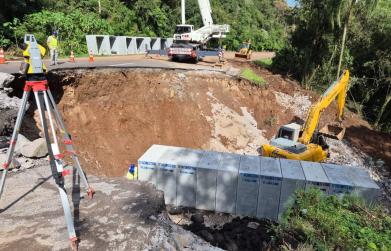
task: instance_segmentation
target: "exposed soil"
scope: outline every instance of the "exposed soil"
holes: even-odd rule
[[[64,93],[59,105],[82,157],[89,171],[95,174],[102,174],[110,176],[123,176],[130,163],[134,163],[151,144],[163,144],[196,148],[256,154],[259,146],[266,142],[276,129],[278,124],[268,125],[267,118],[276,116],[280,123],[286,122],[291,118],[290,114],[278,112],[282,109],[275,101],[275,96],[269,88],[251,86],[247,81],[235,79],[220,73],[202,72],[190,72],[132,69],[134,70],[108,70],[80,72],[75,75],[73,83],[64,87]],[[259,129],[267,127],[265,131]]]
[[[134,163],[151,144],[163,144],[203,149],[253,154],[257,154],[257,148],[270,139],[281,125],[294,121],[302,122],[311,103],[317,101],[318,94],[301,88],[296,82],[258,67],[250,66],[269,83],[263,87],[255,86],[248,82],[216,72],[133,69],[74,71],[59,72],[55,77],[64,84],[63,89],[56,87],[60,93],[59,104],[87,170],[99,175],[120,176],[124,175],[130,163]],[[345,139],[346,144],[350,144],[372,157],[381,159],[391,166],[391,136],[371,130],[369,124],[353,113],[347,112],[344,124],[347,128]],[[336,105],[332,105],[322,113],[320,127],[336,119]],[[233,66],[240,67],[247,63],[235,62]],[[345,164],[350,162],[349,156],[343,156]]]

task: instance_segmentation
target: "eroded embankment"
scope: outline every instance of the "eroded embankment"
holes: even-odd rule
[[[99,175],[120,176],[124,175],[130,163],[135,163],[140,155],[152,144],[163,144],[240,153],[256,154],[258,148],[275,134],[279,126],[293,121],[298,122],[305,120],[308,109],[317,99],[318,95],[313,92],[302,89],[296,82],[262,69],[253,69],[267,81],[268,85],[261,87],[255,86],[247,82],[221,73],[206,71],[193,71],[146,69],[101,69],[99,70],[65,70],[50,72],[49,79],[51,90],[62,111],[68,128],[72,134],[84,165],[88,171]],[[372,130],[367,123],[348,111],[344,123],[347,129],[344,142],[330,141],[332,155],[328,161],[333,163],[364,166],[371,168],[384,160],[386,164],[382,170],[388,175],[387,167],[391,162],[391,137]],[[31,139],[38,137],[39,131],[38,115],[33,101],[25,121],[35,112],[36,123],[24,122],[22,126],[22,133]],[[333,105],[322,113],[320,127],[336,118],[336,106]],[[14,82],[14,95],[21,96],[23,83]]]
[[[75,142],[88,169],[94,173],[117,176],[125,173],[130,163],[134,163],[151,144],[163,144],[196,148],[254,154],[261,145],[267,141],[268,132],[260,130],[263,126],[258,124],[268,123],[266,118],[276,116],[282,122],[289,117],[278,112],[281,108],[275,101],[275,96],[270,90],[250,85],[246,82],[218,73],[190,71],[186,72],[178,71],[130,69],[126,70],[110,70],[75,72],[67,72],[67,79],[72,78],[71,84],[64,86],[64,92],[59,104],[68,126],[74,137]]]

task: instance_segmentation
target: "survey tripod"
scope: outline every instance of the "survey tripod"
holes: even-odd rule
[[[64,158],[66,154],[69,154],[73,161],[73,165],[87,190],[88,197],[92,199],[94,192],[93,188],[89,184],[80,164],[78,157],[74,149],[72,140],[70,135],[66,130],[64,122],[56,105],[53,97],[49,89],[46,77],[40,80],[34,80],[28,79],[25,83],[21,106],[16,119],[15,126],[7,153],[6,159],[3,165],[4,170],[0,182],[0,198],[3,190],[8,169],[13,162],[13,156],[19,132],[26,110],[27,102],[31,92],[33,92],[40,118],[44,136],[47,146],[51,171],[55,182],[58,188],[64,212],[70,242],[72,250],[77,250],[77,237],[75,232],[71,210],[65,188],[65,183],[64,176],[69,174],[69,170],[64,169]],[[33,35],[25,35],[25,42],[29,42],[29,47],[30,57],[34,57],[36,61],[30,60],[30,64],[38,69],[40,63],[42,67],[41,55],[38,49],[38,45]],[[56,126],[62,136],[62,142],[66,149],[63,154],[60,151],[59,142],[57,139]],[[49,125],[52,138],[52,140],[49,134]],[[38,55],[40,60],[37,61]],[[47,118],[49,122],[48,127]]]

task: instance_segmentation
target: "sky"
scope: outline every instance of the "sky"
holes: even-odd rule
[[[296,2],[296,0],[286,0],[288,4],[288,6],[292,6],[291,7],[295,6]]]

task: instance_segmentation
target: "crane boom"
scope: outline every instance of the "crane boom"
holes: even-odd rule
[[[231,27],[227,24],[220,25],[213,22],[211,5],[209,0],[198,0],[198,3],[202,19],[203,25],[200,29],[194,29],[194,25],[186,24],[185,21],[185,0],[181,0],[182,18],[182,24],[176,26],[173,40],[175,41],[168,50],[167,55],[174,60],[191,59],[195,62],[207,55],[210,56],[216,56],[220,55],[218,49],[208,50],[207,45],[208,41],[212,39],[218,39],[225,38]]]
[[[198,0],[198,3],[202,18],[203,24],[205,26],[209,26],[213,24],[212,13],[212,11],[209,0]]]
[[[314,105],[311,108],[304,126],[303,129],[303,135],[299,138],[299,142],[305,144],[309,144],[316,129],[317,128],[321,112],[331,104],[334,99],[338,96],[338,118],[340,121],[342,120],[347,88],[349,77],[349,72],[350,71],[346,70],[339,79],[332,84],[320,98],[318,102]]]
[[[182,25],[185,25],[186,24],[185,13],[185,0],[181,0],[181,13]]]

